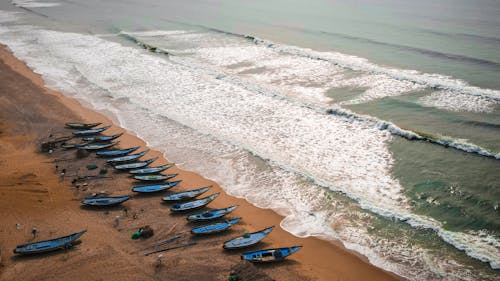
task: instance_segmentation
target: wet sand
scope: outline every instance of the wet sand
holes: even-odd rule
[[[83,158],[77,158],[75,150],[56,149],[50,154],[39,153],[39,144],[51,134],[59,136],[71,134],[71,130],[63,129],[64,121],[100,122],[113,126],[104,134],[108,135],[124,131],[105,116],[82,106],[79,102],[44,87],[43,79],[2,47],[0,54],[0,212],[0,243],[1,255],[0,280],[226,280],[232,270],[245,271],[240,273],[249,280],[396,280],[401,278],[373,266],[363,257],[347,250],[336,241],[327,241],[315,238],[298,238],[281,229],[278,225],[283,218],[271,210],[256,208],[244,200],[228,196],[217,184],[197,174],[174,167],[163,173],[180,173],[175,179],[183,182],[169,192],[176,192],[210,185],[214,187],[206,194],[221,193],[218,199],[210,204],[209,208],[221,208],[233,205],[240,206],[227,218],[242,217],[241,221],[223,234],[202,238],[194,237],[188,232],[195,224],[187,223],[184,215],[172,215],[169,205],[161,203],[161,195],[137,196],[118,207],[94,210],[81,207],[81,199],[94,193],[104,193],[114,196],[131,194],[130,189],[136,182],[125,173],[117,173],[108,167],[108,178],[89,180],[78,188],[70,183],[76,176],[95,175],[104,165],[104,160],[92,154]],[[302,245],[304,248],[282,263],[256,266],[240,261],[239,254],[243,251],[227,252],[222,249],[222,242],[240,235],[245,231],[253,232],[275,224],[275,229],[256,249]],[[16,257],[11,253],[17,244],[63,236],[84,229],[88,231],[72,249],[34,257]],[[197,245],[144,257],[142,248],[178,234],[184,235],[181,241],[165,246],[173,246],[191,242]],[[120,139],[120,147],[142,146],[140,150],[146,149],[145,142],[127,131]],[[143,225],[150,225],[156,234],[148,239],[132,240],[129,235]],[[152,150],[143,159],[159,156],[152,166],[168,163],[161,153]],[[97,164],[99,169],[90,171],[85,168],[90,164]],[[34,226],[39,232],[34,240],[31,231]],[[63,179],[59,175],[62,169],[66,169],[66,175]],[[158,254],[162,254],[162,263],[158,266]]]

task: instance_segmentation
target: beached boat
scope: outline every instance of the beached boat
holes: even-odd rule
[[[63,143],[61,146],[62,148],[69,149],[77,148],[88,145],[90,143],[86,142],[84,143]]]
[[[87,231],[83,231],[66,236],[58,238],[37,242],[19,245],[13,250],[14,253],[19,254],[35,254],[48,252],[60,249],[66,249],[72,247],[72,242],[73,242],[83,235]]]
[[[64,125],[68,128],[72,129],[85,130],[90,129],[97,126],[101,124],[102,123],[67,123]]]
[[[302,246],[292,246],[294,247],[279,248],[271,249],[267,249],[256,251],[244,253],[240,256],[242,260],[246,260],[257,263],[268,262],[280,261],[284,259],[302,248]]]
[[[106,130],[112,126],[106,126],[97,129],[83,130],[73,132],[74,135],[77,136],[86,136],[98,134]]]
[[[168,174],[166,175],[162,174],[159,174],[155,175],[138,175],[134,176],[134,179],[142,181],[161,181],[170,179],[178,175],[179,174]]]
[[[130,196],[118,196],[116,197],[92,197],[84,198],[82,202],[82,204],[90,206],[97,206],[95,207],[102,206],[111,206],[118,205],[130,199]]]
[[[219,196],[219,193],[215,193],[207,197],[200,199],[183,203],[176,203],[172,205],[171,210],[171,211],[176,212],[187,211],[196,209],[201,208],[207,205],[214,200]]]
[[[136,154],[133,154],[124,156],[116,157],[109,159],[106,160],[106,162],[114,165],[120,163],[127,162],[131,161],[136,160],[143,156],[150,151],[149,150],[149,149]]]
[[[136,150],[140,147],[139,146],[135,146],[137,147],[134,147],[126,149],[112,150],[102,151],[95,153],[99,156],[106,157],[114,157],[123,156],[135,151]]]
[[[116,145],[120,143],[120,141],[116,141],[118,142],[105,143],[99,144],[86,144],[88,145],[78,147],[78,149],[87,150],[98,150],[108,148]]]
[[[102,142],[111,141],[123,135],[123,133],[124,132],[113,135],[107,136],[100,136],[86,137],[82,138],[83,141],[92,142]]]
[[[209,225],[193,228],[191,231],[192,234],[197,235],[205,235],[219,233],[224,231],[228,229],[233,225],[237,223],[242,219],[240,218],[235,218],[233,219],[224,221],[224,222]]]
[[[274,229],[274,226],[261,230],[256,232],[244,234],[244,235],[227,241],[223,243],[223,248],[226,249],[238,249],[252,246],[256,244],[266,237],[267,237],[270,232]]]
[[[215,209],[195,214],[191,215],[190,214],[187,218],[188,221],[197,222],[208,221],[217,219],[222,217],[230,213],[235,210],[238,206],[231,206],[226,208],[220,209]]]
[[[154,157],[150,159],[144,161],[121,164],[114,166],[115,169],[122,170],[135,169],[145,167],[147,166],[156,160],[159,157]]]
[[[152,174],[159,173],[172,167],[176,164],[173,163],[168,164],[154,167],[145,168],[129,170],[129,173],[137,175],[144,174]]]
[[[162,199],[167,202],[178,201],[189,200],[194,198],[208,191],[212,186],[206,186],[208,187],[203,187],[198,189],[175,193],[164,196]]]
[[[151,193],[164,191],[172,188],[181,182],[183,180],[180,180],[176,181],[169,182],[162,184],[144,185],[138,186],[134,186],[132,189],[133,192],[144,193]]]

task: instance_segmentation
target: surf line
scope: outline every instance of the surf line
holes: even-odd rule
[[[365,117],[359,116],[354,113],[338,108],[331,108],[326,110],[326,113],[349,120],[353,120],[370,123],[372,124],[381,130],[385,130],[389,132],[393,135],[399,136],[411,141],[417,140],[418,141],[425,141],[442,146],[446,148],[450,147],[464,152],[477,154],[486,157],[498,160],[500,160],[500,153],[491,152],[477,145],[457,142],[453,140],[448,140],[424,133],[419,133],[409,130],[402,129],[393,123],[386,121],[376,119],[372,117]]]

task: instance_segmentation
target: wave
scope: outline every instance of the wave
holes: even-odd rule
[[[466,143],[450,138],[445,138],[421,132],[418,132],[401,128],[391,122],[380,120],[370,116],[362,116],[348,110],[341,108],[332,108],[326,110],[326,113],[350,120],[353,120],[370,123],[382,130],[387,130],[393,135],[399,136],[411,141],[415,140],[422,141],[427,141],[431,143],[443,146],[447,148],[450,147],[464,152],[476,154],[495,159],[500,160],[500,153],[495,153],[474,144]]]
[[[488,66],[496,69],[500,68],[500,63],[498,62],[482,59],[449,53],[445,53],[427,49],[414,47],[403,45],[384,42],[361,37],[352,36],[343,34],[324,31],[319,31],[319,33],[333,36],[370,44],[390,47],[413,52],[430,56],[435,58],[451,60],[464,62],[474,64],[478,64]]]
[[[168,56],[173,55],[170,51],[151,44],[146,43],[140,40],[134,36],[130,33],[124,32],[122,31],[118,33],[118,36],[120,36],[132,42],[146,50],[150,52],[166,55]]]
[[[474,144],[461,141],[448,137],[442,137],[421,132],[416,132],[411,130],[399,128],[396,124],[370,116],[363,116],[343,108],[324,108],[320,106],[308,104],[301,102],[302,105],[310,108],[317,107],[321,111],[326,111],[326,113],[346,119],[358,121],[371,124],[381,130],[385,130],[389,132],[393,135],[402,137],[408,140],[412,140],[427,141],[434,144],[440,145],[447,148],[453,148],[465,152],[500,160],[500,153],[493,152]],[[171,55],[170,52],[159,47],[143,41],[132,35],[130,35],[135,33],[121,31],[118,35],[133,42],[151,52],[160,53]],[[260,89],[255,85],[251,86],[240,80],[237,81],[234,79],[225,75],[217,74],[217,78],[221,80],[226,80],[230,79],[232,83],[237,83],[246,88],[252,91],[256,91],[260,93],[265,93],[268,91]],[[178,34],[182,31],[151,31],[146,33],[140,32],[136,33],[144,36],[154,36]],[[234,36],[233,33],[223,32],[224,33]],[[220,33],[223,31],[217,31]]]
[[[409,81],[413,83],[432,88],[450,90],[456,92],[480,97],[497,101],[500,101],[500,91],[496,90],[482,88],[470,85],[464,81],[439,74],[432,74],[424,73],[414,70],[406,70],[377,65],[363,58],[358,57],[335,52],[321,52],[306,48],[301,48],[293,46],[281,45],[273,42],[248,35],[243,36],[258,45],[263,45],[284,53],[306,57],[313,59],[328,61],[339,66],[356,71],[361,71],[371,73],[387,75],[397,80]]]

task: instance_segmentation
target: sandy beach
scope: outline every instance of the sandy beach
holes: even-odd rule
[[[223,234],[202,238],[194,237],[188,232],[195,224],[187,223],[184,215],[172,215],[169,209],[170,205],[161,203],[161,195],[147,196],[136,196],[119,207],[94,210],[81,207],[81,198],[97,193],[109,194],[113,196],[132,194],[130,190],[135,181],[125,173],[118,173],[109,167],[108,178],[90,180],[76,188],[70,181],[78,176],[95,175],[98,170],[88,171],[86,166],[92,163],[103,169],[105,160],[92,153],[84,158],[77,158],[75,150],[56,149],[52,154],[39,153],[39,145],[51,134],[59,136],[71,134],[71,130],[63,129],[65,122],[101,122],[112,126],[105,135],[126,131],[119,139],[121,148],[141,146],[140,151],[147,149],[145,142],[118,126],[105,116],[82,106],[78,101],[46,88],[42,79],[2,46],[0,53],[0,212],[0,241],[1,257],[0,280],[227,280],[230,272],[235,270],[254,280],[402,280],[397,276],[370,265],[365,258],[346,249],[336,241],[327,241],[316,238],[298,238],[280,228],[279,223],[283,218],[271,210],[260,209],[243,200],[225,194],[218,184],[197,174],[174,167],[166,172],[180,174],[174,179],[183,181],[169,192],[176,192],[210,185],[214,186],[207,194],[222,193],[209,208],[221,208],[233,205],[239,206],[229,217],[243,217],[240,222]],[[256,266],[240,262],[240,253],[245,251],[227,252],[222,249],[222,242],[240,235],[245,231],[252,232],[273,225],[277,227],[256,249],[302,245],[303,249],[279,264]],[[88,230],[73,249],[32,257],[15,257],[12,252],[16,245],[70,234],[83,230]],[[158,254],[145,257],[142,249],[158,241],[164,240],[178,234],[184,235],[179,243],[196,242],[193,246],[162,253],[162,263],[158,266]],[[155,235],[148,239],[131,240],[130,234],[146,224],[155,230]],[[169,163],[159,151],[150,151],[143,159],[159,156],[152,166]],[[34,226],[38,231],[37,237],[33,238],[31,231]],[[66,169],[65,178],[60,177],[61,169]]]

